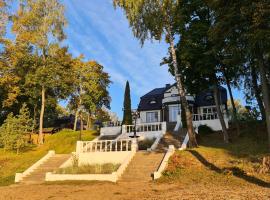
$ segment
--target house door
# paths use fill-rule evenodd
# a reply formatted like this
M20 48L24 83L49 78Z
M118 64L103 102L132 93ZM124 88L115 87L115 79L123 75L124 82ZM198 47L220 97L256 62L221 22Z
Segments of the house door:
M177 121L177 117L180 112L180 109L178 105L171 105L173 106L169 106L169 122L176 122Z

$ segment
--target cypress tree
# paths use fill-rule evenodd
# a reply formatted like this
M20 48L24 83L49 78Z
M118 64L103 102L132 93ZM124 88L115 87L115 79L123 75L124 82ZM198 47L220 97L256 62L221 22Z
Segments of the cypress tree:
M124 102L123 111L124 111L122 124L125 125L132 125L132 119L131 106L130 89L129 83L127 80L126 84L124 98Z

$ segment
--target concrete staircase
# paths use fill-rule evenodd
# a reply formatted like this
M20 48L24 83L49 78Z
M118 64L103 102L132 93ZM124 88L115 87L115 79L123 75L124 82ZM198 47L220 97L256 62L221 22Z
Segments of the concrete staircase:
M183 128L182 128L178 131L171 131L166 133L161 140L157 148L160 151L166 151L169 145L174 145L176 149L177 148L180 148L182 143L183 142L187 132L187 130Z
M120 180L122 182L144 182L151 181L152 179L152 173L156 171L158 168L164 156L164 153L153 152L139 151L138 151L122 176Z
M60 167L64 162L68 160L71 156L70 154L56 154L47 161L40 166L29 175L23 178L23 180L19 183L24 184L39 184L45 182L45 174L48 172L52 172Z

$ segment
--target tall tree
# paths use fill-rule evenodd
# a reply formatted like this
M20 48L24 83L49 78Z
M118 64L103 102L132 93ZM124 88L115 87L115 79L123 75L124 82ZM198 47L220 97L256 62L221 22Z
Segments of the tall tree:
M127 125L132 125L132 116L131 103L130 90L129 81L126 82L124 97L124 101L123 110L124 114L123 115L123 119L122 124Z
M269 29L270 17L270 5L268 1L262 0L254 1L250 0L244 1L227 1L224 0L220 1L210 1L216 16L216 20L214 26L214 36L223 40L225 39L227 35L236 35L234 42L234 46L242 51L242 57L247 63L251 60L255 68L259 73L260 77L260 81L262 88L262 97L265 109L267 129L268 134L269 146L270 148L270 103L269 80L269 65L270 33Z
M104 70L103 66L95 61L84 61L82 56L73 60L73 67L76 78L73 84L72 83L74 90L71 96L71 99L69 103L69 107L73 110L75 110L74 130L76 130L77 121L79 116L82 118L83 112L88 114L87 115L90 119L90 115L94 114L96 110L101 108L103 106L109 107L110 99L108 89L110 83L111 83L109 75Z
M174 28L180 18L178 11L179 1L177 0L153 0L149 1L127 0L114 0L114 5L122 8L125 10L126 16L133 30L135 37L139 38L142 44L147 38L161 40L165 34L166 40L170 46L170 52L172 56L172 60L175 80L176 80L178 90L186 115L187 126L189 138L189 147L197 147L197 142L195 136L193 124L192 120L193 118L186 97L186 92L185 87L183 83L183 77L178 69L178 66L174 41L175 39L175 30Z
M17 13L14 17L13 31L16 35L16 39L17 41L29 44L33 47L35 53L41 57L41 60L38 67L36 79L39 82L41 94L41 105L39 127L39 144L43 144L43 124L45 107L46 99L46 94L49 88L47 88L52 81L47 82L48 79L44 77L51 77L53 76L58 77L53 73L56 71L53 66L51 66L50 58L54 55L57 44L65 38L63 28L66 23L64 15L64 8L58 0L21 0L21 4L19 9Z

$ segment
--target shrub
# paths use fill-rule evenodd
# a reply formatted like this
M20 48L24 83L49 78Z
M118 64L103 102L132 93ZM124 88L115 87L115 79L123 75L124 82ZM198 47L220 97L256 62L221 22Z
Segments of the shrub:
M138 142L139 150L146 150L151 147L154 142L156 138L152 138L154 139L148 139L142 140Z
M19 115L15 116L11 112L8 116L4 123L0 128L0 142L3 146L5 150L16 150L18 155L21 148L22 148L27 145L27 140L26 136L28 133L32 128L31 126L32 122L29 111L25 104L24 103L22 107L20 110Z
M206 135L210 134L214 132L211 127L210 127L206 125L201 125L198 127L198 131L199 135Z

